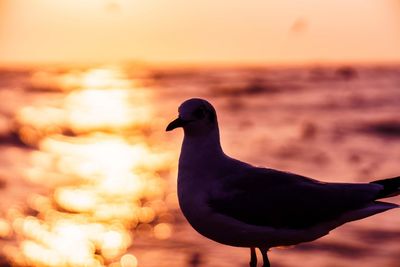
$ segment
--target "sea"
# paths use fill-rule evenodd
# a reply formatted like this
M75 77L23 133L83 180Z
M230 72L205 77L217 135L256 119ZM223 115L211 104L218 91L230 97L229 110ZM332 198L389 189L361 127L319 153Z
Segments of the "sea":
M206 239L192 229L179 210L176 191L177 164L183 135L181 129L165 133L166 125L177 117L177 107L186 99L196 97L207 99L217 110L223 148L228 155L253 164L296 173L324 181L353 182L366 182L400 175L400 66L354 65L333 66L197 67L163 67L116 64L118 65L10 67L0 68L0 266L90 267L95 266L126 267L241 267L248 266L250 249L225 246ZM346 224L318 240L293 247L275 248L268 253L273 267L353 267L359 264L365 267L400 267L400 210L392 210L363 220ZM400 205L400 197L387 200Z

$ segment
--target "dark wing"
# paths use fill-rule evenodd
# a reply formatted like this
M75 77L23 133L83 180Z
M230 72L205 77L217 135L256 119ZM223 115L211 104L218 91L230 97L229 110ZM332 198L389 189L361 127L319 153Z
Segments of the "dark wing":
M363 207L375 199L381 187L376 185L369 184L325 183L302 176L270 169L258 168L249 168L239 173L223 178L221 191L210 192L209 199L209 206L216 211L244 222L255 225L266 225L278 228L303 228L334 219L344 212Z

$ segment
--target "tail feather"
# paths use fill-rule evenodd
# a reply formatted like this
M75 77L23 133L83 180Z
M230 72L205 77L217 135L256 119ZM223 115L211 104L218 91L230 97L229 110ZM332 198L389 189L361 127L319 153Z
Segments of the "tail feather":
M400 176L397 177L380 180L374 181L370 183L382 185L384 187L383 188L378 194L376 198L377 199L391 197L395 196L400 195Z

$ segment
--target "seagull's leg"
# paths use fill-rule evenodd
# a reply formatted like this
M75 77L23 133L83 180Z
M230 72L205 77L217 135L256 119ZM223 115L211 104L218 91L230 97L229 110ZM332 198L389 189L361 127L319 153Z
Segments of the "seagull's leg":
M263 267L270 267L270 264L267 253L268 253L268 249L264 248L259 248L261 252L263 259Z
M257 258L256 251L254 247L252 247L250 248L251 256L250 263L250 267L257 267Z

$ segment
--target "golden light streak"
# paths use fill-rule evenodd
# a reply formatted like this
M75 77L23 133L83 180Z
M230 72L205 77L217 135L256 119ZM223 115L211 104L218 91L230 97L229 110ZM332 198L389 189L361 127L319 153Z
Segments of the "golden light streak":
M105 266L112 262L121 266L137 266L136 257L130 254L124 254L132 242L132 231L140 231L145 228L152 233L159 214L167 212L167 207L164 202L166 182L160 178L159 173L170 169L172 157L169 153L157 151L150 147L149 142L142 134L129 130L127 136L120 130L147 123L153 117L147 101L148 94L136 88L124 78L124 74L113 68L102 68L73 73L70 80L67 73L56 75L47 86L56 91L63 81L68 81L63 91L71 90L63 100L61 106L32 105L21 110L17 118L19 126L19 137L25 143L37 149L31 152L32 167L26 171L25 176L29 181L45 186L52 194L48 196L36 194L27 197L27 206L39 214L35 216L26 216L23 209L19 207L10 208L4 221L0 220L0 236L7 236L14 232L19 242L17 250L12 247L7 249L7 257L15 264L21 266L47 266L51 267L84 266ZM156 238L167 238L169 234L166 223L157 225ZM37 72L34 76L36 85L44 86L49 79L47 74ZM66 136L65 131L74 133Z
M148 124L151 120L153 114L151 108L146 104L150 96L150 92L133 85L118 68L99 68L97 69L90 69L79 74L74 73L58 76L54 73L50 74L37 73L32 77L41 76L32 80L39 80L34 83L34 87L53 91L62 90L72 90L62 102L62 106L27 106L20 110L17 116L17 120L21 127L19 131L23 141L30 145L37 145L39 139L52 134L61 133L64 131L71 131L78 133L100 130L105 131L120 131L124 129L130 129ZM48 77L55 77L51 79Z

